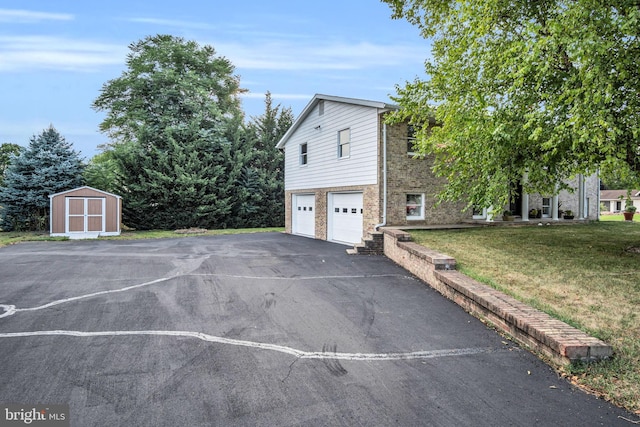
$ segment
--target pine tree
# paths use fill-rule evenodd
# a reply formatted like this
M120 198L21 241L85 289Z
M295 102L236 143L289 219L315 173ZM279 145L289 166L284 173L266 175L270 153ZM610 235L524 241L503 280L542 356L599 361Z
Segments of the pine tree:
M238 227L274 227L284 225L284 156L276 147L277 143L290 127L293 122L293 115L290 108L283 108L279 105L274 107L272 103L271 94L267 91L265 101L265 111L261 116L254 118L243 131L242 144L236 151L244 153L241 159L238 153L236 163L242 163L242 169L238 177L235 200L234 219Z
M49 212L49 195L74 188L83 184L83 165L78 153L72 149L72 145L61 136L54 127L50 126L39 135L31 138L28 148L18 156L13 158L5 173L4 186L0 190L0 223L3 230L44 230L48 228Z

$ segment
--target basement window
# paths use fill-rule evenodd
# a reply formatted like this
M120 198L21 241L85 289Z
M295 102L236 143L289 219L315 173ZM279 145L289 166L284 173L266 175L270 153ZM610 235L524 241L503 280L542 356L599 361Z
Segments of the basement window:
M424 194L406 194L406 220L424 220Z

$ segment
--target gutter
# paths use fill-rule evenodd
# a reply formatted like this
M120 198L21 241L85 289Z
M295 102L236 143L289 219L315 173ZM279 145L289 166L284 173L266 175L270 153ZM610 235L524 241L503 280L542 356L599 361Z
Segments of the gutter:
M375 225L374 229L377 231L381 227L386 225L387 221L387 127L386 123L383 123L383 186L383 206L382 223Z

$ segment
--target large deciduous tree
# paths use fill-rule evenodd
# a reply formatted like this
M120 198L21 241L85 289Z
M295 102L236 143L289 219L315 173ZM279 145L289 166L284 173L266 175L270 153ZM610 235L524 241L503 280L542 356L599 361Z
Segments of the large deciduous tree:
M0 188L0 223L3 230L46 230L48 222L50 205L48 196L63 191L82 185L83 181L83 165L79 155L72 147L51 125L40 134L32 138L28 147L20 153L17 157L13 157L5 172L4 187Z
M217 56L214 48L168 35L156 35L131 44L127 62L127 69L121 76L106 83L93 105L95 109L108 113L99 128L113 139L111 158L116 164L118 192L125 198L123 213L126 224L139 229L198 227L214 228L227 227L226 219L231 209L231 188L238 172L230 162L231 139L241 122L239 78L234 75L234 67L226 58Z
M505 203L509 189L525 175L524 190L553 194L558 182L579 173L590 173L601 167L605 172L615 170L638 181L640 174L640 74L636 59L640 56L640 7L637 2L624 0L599 1L589 0L484 0L382 0L390 5L394 18L405 18L420 29L421 35L432 42L432 56L426 63L427 79L409 82L398 90L395 100L402 107L392 120L407 120L419 126L418 144L422 153L436 155L435 173L447 177L449 183L442 196L447 199L467 198L471 204L486 206ZM437 126L430 130L424 125L434 118Z

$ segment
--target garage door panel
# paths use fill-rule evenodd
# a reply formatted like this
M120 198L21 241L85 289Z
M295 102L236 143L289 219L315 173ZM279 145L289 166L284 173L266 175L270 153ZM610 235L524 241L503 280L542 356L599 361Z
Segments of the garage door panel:
M363 193L335 193L331 195L332 201L332 207L330 229L331 232L330 239L334 241L351 244L358 243L361 241L363 232Z
M315 195L312 194L308 195L294 195L292 218L292 233L295 234L311 237L315 237Z

